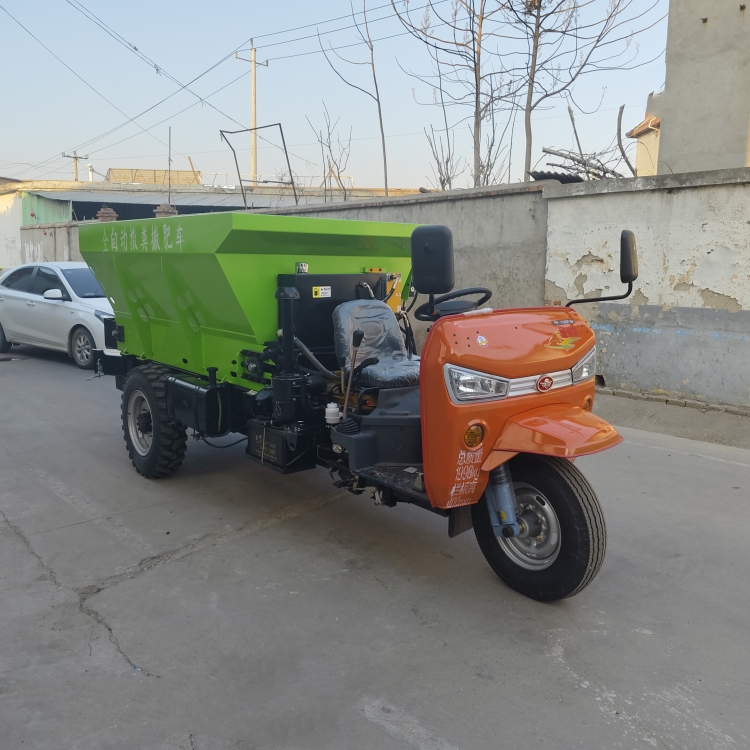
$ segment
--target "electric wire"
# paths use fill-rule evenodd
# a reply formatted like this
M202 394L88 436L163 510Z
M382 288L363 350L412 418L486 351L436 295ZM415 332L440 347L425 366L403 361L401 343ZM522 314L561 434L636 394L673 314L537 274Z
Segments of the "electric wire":
M168 120L178 116L199 103L207 104L224 116L238 124L242 124L205 100L244 77L247 73L239 76L208 95L203 97L187 88L193 83L209 73L228 59L236 52L241 51L244 44L253 40L281 35L304 29L316 27L354 16L363 15L363 10L318 22L266 34L256 35L233 50L186 84L182 84L117 32L96 16L77 0L75 4L69 0L65 1L99 26L117 41L179 86L178 89L133 117L130 117L87 82L46 46L0 4L0 8L51 54L90 88L112 106L128 118L125 122L96 137L75 146L72 150L86 147L108 136L131 123L136 124L140 129L165 146L164 142L149 131ZM181 92L186 89L198 99L193 104L147 128L140 125L136 120ZM35 164L23 163L29 165L24 169L17 171L14 176L36 169L40 169L61 158L56 156ZM314 51L270 58L272 60L289 59L316 54L322 54L323 50ZM93 153L98 153L140 135L140 132L99 149ZM358 26L356 22L348 26L322 32L327 35ZM404 36L408 31L371 40L374 42ZM357 42L352 44L330 47L331 50L345 49L367 43ZM367 10L370 12L392 7L390 2ZM271 47L297 40L286 40L255 48ZM258 135L273 148L283 150L277 145ZM296 154L291 155L311 165L309 160ZM388 15L368 22L384 20L395 16ZM437 4L448 0L437 0ZM310 38L318 34L298 39ZM416 10L427 6L419 6ZM181 156L186 156L178 151Z
M144 128L125 112L121 109L85 79L55 53L14 16L1 4L0 9L4 12L20 27L39 44L92 91L121 114L127 118L127 122L135 124L144 132L149 134L154 139L166 146L167 144L152 133ZM185 156L183 153L179 155Z

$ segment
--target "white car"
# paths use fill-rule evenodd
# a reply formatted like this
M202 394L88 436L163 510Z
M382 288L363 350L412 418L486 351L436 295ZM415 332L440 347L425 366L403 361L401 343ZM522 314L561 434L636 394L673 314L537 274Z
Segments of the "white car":
M90 268L83 262L51 262L28 264L14 268L0 276L0 352L7 352L14 343L31 345L66 352L81 369L90 369L94 367L93 349L105 349L104 318L113 317L112 307Z

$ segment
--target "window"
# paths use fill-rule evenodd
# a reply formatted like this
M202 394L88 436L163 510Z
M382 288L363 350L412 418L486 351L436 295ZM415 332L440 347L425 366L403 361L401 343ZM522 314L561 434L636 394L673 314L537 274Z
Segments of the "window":
M102 288L90 268L78 268L74 269L62 269L63 275L72 288L75 294L81 298L102 298L106 296Z
M69 297L67 290L55 271L53 269L45 267L39 267L35 278L31 287L31 294L42 295L47 291L53 289L58 289L62 292L64 297Z
M8 276L3 283L3 286L9 289L22 292L27 292L29 291L31 279L34 269L33 267L26 267L17 270Z

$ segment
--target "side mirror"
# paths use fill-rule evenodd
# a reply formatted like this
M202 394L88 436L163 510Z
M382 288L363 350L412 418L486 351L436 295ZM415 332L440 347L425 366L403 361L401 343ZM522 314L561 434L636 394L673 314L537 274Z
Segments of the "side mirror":
M621 249L620 272L621 283L629 284L636 280L638 276L638 262L635 236L633 232L628 230L623 230L621 234Z
M455 285L452 240L452 233L447 227L440 225L427 225L418 227L414 230L411 237L412 285L417 292L423 294L443 294L451 291Z
M64 298L63 292L59 289L50 289L45 291L43 295L43 299L49 300L62 301Z

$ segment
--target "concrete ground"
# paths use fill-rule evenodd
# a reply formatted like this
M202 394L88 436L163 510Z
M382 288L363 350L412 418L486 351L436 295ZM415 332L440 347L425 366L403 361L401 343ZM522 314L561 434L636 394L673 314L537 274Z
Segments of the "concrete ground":
M711 749L750 748L750 574L750 451L624 428L625 445L578 462L599 493L609 526L609 550L603 569L591 586L573 599L547 606L524 598L505 587L485 564L471 533L449 540L445 520L412 507L384 508L333 489L324 470L285 478L246 460L241 446L220 451L193 442L182 470L171 479L149 482L136 475L127 461L119 423L119 396L111 379L92 380L57 355L16 347L0 369L0 748L51 750L314 750L474 750L486 748Z

